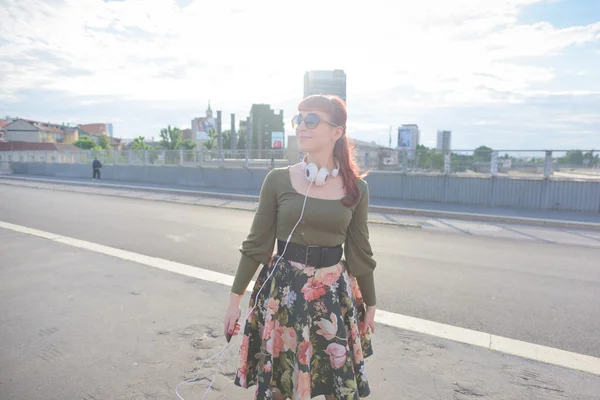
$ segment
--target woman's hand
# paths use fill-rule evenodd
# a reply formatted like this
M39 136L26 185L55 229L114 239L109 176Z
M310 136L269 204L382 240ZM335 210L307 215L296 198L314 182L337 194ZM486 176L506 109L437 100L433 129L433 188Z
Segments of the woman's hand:
M375 326L374 319L376 310L376 306L366 306L366 310L364 323L362 327L362 332L360 333L364 336L367 332L367 328L370 328L371 332L375 334Z
M240 306L241 296L231 294L230 302L224 318L224 335L230 334L236 336L241 326L241 325L238 321L236 324L236 320L241 316L241 310Z

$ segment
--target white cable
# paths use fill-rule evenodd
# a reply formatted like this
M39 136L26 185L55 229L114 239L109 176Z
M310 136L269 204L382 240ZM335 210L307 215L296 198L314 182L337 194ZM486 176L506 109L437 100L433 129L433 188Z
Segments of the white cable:
M265 285L269 280L275 271L281 259L285 253L292 236L299 223L300 223L303 217L308 196L309 191L312 185L311 181L306 192L300 217L290 233L286 241L283 252L279 257L273 268L273 270L262 285L257 294L254 303L254 305L243 321L246 321L257 305L258 301L258 297ZM210 384L203 394L202 400L205 399L220 371L221 363L224 354L235 346L235 343L228 347L226 342L221 351L207 359L202 361L199 371L202 371L204 363L220 355L217 370ZM180 386L185 383L190 383L196 381L201 372L197 372L199 373L192 379L184 381L178 384L175 391L180 400L186 400L177 392Z

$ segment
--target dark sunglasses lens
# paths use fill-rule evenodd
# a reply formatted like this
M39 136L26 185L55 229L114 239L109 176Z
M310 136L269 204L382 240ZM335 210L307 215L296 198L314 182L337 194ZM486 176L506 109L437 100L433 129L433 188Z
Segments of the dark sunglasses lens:
M310 129L314 129L319 124L320 120L317 114L308 114L305 119L304 121L307 128Z
M292 122L292 126L294 129L298 128L298 127L302 121L302 119L300 115L297 115L293 117Z

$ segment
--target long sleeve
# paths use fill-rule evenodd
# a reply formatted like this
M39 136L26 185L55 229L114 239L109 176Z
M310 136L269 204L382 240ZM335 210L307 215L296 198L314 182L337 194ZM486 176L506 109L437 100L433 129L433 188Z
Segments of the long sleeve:
M250 232L239 248L241 255L231 292L238 294L243 295L249 283L254 275L260 264L268 264L273 251L276 233L277 207L277 195L275 189L275 179L274 172L272 169L266 176L260 191L258 207L254 217Z
M374 277L374 271L376 267L376 261L374 258L369 239L368 220L369 194L368 185L363 181L360 182L365 186L360 200L355 209L350 223L348 228L346 240L344 246L344 251L349 270L356 279L366 305L371 306L376 305L376 295Z

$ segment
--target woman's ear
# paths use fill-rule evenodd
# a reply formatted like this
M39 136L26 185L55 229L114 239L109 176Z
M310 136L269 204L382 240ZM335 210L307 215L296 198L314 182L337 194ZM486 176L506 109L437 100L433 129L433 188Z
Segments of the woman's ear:
M339 126L335 128L334 141L336 141L340 139L343 134L345 130L345 128L341 126Z

